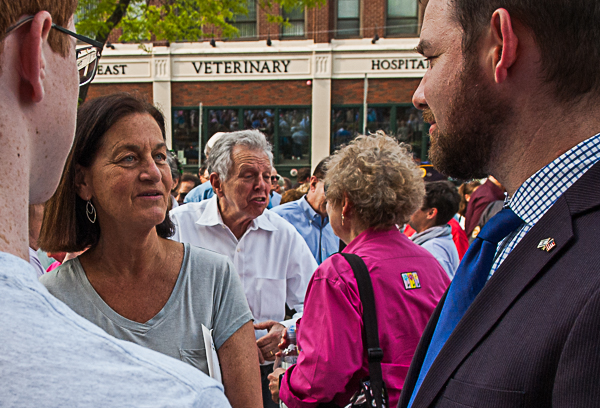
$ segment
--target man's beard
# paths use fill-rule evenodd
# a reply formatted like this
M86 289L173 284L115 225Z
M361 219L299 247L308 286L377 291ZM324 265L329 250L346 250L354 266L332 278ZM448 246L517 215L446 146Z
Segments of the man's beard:
M483 73L477 64L475 56L465 56L466 61L459 78L460 84L457 93L450 103L446 129L443 133L438 124L436 129L431 135L431 147L429 153L430 160L436 169L445 175L466 180L474 178L482 178L487 176L490 168L490 163L497 153L501 141L499 140L503 126L512 113L512 109L508 102L499 98L486 83ZM426 109L423 114L424 120L430 122L435 121L433 113L430 109Z

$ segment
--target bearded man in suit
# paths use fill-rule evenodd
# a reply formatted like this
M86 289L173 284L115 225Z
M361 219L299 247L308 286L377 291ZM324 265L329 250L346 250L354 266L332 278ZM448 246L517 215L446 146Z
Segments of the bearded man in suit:
M425 13L418 50L431 63L412 99L416 107L424 111L424 119L431 124L431 161L445 175L466 179L492 175L506 188L508 196L504 210L485 224L478 246L468 250L450 287L433 314L416 351L401 396L399 407L592 407L600 404L600 354L597 340L600 335L600 145L600 115L596 114L600 95L600 10L596 0L429 0ZM501 223L485 228L502 214L518 221L502 235L496 234ZM492 248L487 267L483 268L483 248ZM480 284L470 278L478 274Z

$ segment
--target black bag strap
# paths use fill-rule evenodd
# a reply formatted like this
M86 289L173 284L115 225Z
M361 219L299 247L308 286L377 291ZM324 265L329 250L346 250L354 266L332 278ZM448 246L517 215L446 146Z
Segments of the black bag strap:
M363 322L365 329L366 344L369 369L370 382L377 408L381 408L383 404L382 397L382 390L383 384L381 364L383 357L383 352L379 345L377 317L376 313L374 295L372 284L368 270L363 260L358 255L339 252L350 265L355 276L363 309Z

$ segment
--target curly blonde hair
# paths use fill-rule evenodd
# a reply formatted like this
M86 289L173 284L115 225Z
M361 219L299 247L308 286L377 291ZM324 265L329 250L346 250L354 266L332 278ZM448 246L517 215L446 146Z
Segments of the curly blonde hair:
M425 193L424 183L419 170L412 158L409 146L398 142L379 130L374 136L359 136L348 145L333 154L327 166L327 174L324 181L327 189L326 196L331 205L339 206L346 194L356 213L359 222L368 228L383 228L406 223L414 212L421 207Z

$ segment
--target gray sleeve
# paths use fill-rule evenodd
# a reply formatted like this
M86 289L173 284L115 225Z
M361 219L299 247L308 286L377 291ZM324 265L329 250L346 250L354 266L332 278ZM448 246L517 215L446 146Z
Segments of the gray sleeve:
M227 259L221 272L216 275L213 302L213 336L215 343L215 347L218 349L224 344L226 340L245 324L249 321L253 320L240 279L232 263Z

